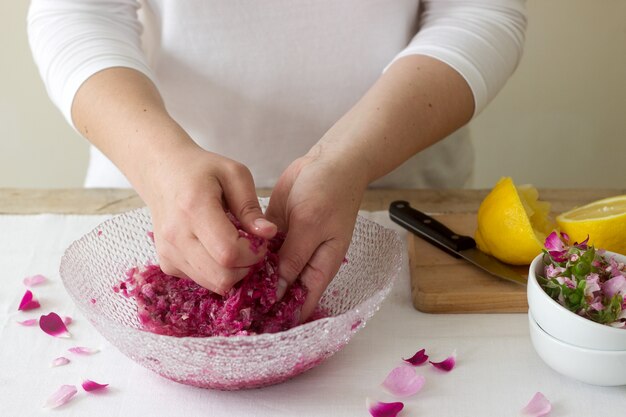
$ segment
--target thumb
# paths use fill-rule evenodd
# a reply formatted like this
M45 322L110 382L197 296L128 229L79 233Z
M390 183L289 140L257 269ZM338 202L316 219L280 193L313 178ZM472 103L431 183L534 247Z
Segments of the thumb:
M301 281L308 291L306 298L301 311L301 322L306 321L310 315L314 312L323 294L339 269L343 260L344 253L331 246L330 242L326 242L319 246L304 269L301 274Z
M266 219L260 207L252 175L246 167L242 165L241 171L236 174L222 180L224 196L228 207L231 212L241 223L244 230L257 236L269 239L275 236L277 232L277 226Z
M283 244L279 252L279 274L280 276L279 287L277 295L278 299L282 298L288 286L295 282L307 265L311 257L319 246L321 238L316 235L317 229L305 227L302 223L292 222L289 231Z

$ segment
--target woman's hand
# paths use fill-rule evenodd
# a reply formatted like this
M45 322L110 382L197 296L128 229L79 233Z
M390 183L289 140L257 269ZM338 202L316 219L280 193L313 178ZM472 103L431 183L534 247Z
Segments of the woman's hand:
M308 289L308 295L302 310L302 320L306 320L314 310L324 291L337 272L344 258L350 243L356 218L363 194L368 181L361 173L361 168L350 164L347 160L339 160L324 153L320 147L316 147L309 154L294 161L281 176L272 193L266 217L278 226L280 230L289 232L279 254L280 261L279 272L281 279L279 286L279 298L283 295L286 287L300 277L303 283Z
M314 309L323 292L337 271L349 246L358 209L367 184L388 173L419 151L429 146L465 124L471 117L474 105L472 91L461 75L448 65L429 56L415 55L396 60L368 91L324 136L307 155L293 162L282 175L272 195L267 215L282 230L289 232L280 253L279 272L286 283L291 284L299 275L309 290L309 295L303 307L303 319L307 318Z
M248 239L242 238L225 213L226 208L239 220L246 231L265 238L274 237L277 227L266 221L259 207L252 176L247 168L240 163L202 149L195 143L178 123L170 117L154 84L142 74L130 68L109 68L95 74L82 84L74 99L72 113L75 125L82 134L110 158L126 176L149 207L153 218L155 239L161 267L167 273L177 276L187 276L203 286L217 293L224 294L247 273L248 267L264 256L264 249L253 253Z
M253 180L250 171L242 164L194 146L188 146L162 158L147 168L151 174L143 179L140 192L151 210L154 226L154 235L161 268L168 274L189 277L204 287L223 295L249 271L247 267L257 262L264 256L266 248L253 252L248 239L240 236L238 231L228 218L224 210L225 206L240 221L247 232L266 238L274 237L277 227L266 220L259 206Z

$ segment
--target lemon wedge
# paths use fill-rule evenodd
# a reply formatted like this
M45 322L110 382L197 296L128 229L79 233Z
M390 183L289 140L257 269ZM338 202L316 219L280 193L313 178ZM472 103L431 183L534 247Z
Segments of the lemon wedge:
M476 244L480 250L495 257L504 262L516 265L527 265L541 252L546 236L554 229L554 224L549 218L550 204L539 200L538 192L534 187L527 185L516 187L510 177L503 177L495 186L482 202L478 211L478 228L475 235Z
M589 245L626 255L626 194L596 201L560 214L556 219L561 231L568 234L571 242L582 242L589 236Z

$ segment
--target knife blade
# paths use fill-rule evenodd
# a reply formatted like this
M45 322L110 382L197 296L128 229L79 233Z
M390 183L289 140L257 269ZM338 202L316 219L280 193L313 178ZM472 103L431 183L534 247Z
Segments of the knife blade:
M527 282L527 276L520 273L508 265L483 252L476 248L476 244L473 238L456 233L432 217L411 207L407 201L395 201L390 204L389 211L390 219L430 243L457 258L462 258L496 277L526 286Z

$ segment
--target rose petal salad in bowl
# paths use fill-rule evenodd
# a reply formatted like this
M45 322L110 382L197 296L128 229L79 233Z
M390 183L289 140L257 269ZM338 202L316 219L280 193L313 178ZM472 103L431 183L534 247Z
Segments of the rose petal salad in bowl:
M626 257L588 245L586 240L580 243L570 243L568 235L553 232L546 239L544 252L535 258L529 270L528 297L529 309L537 323L543 330L562 341L586 348L612 350L626 350Z
M539 276L539 282L547 294L571 311L596 322L618 328L626 328L626 268L624 262L616 258L617 254L608 254L602 249L597 250L592 246L587 245L588 239L581 243L575 243L569 246L569 237L565 234L558 235L554 231L546 240L544 255L545 276Z
M599 385L626 385L626 256L598 249L588 244L588 240L571 243L568 234L553 232L546 238L544 252L537 256L530 265L527 289L531 340L538 354L550 367L563 374L587 383Z

